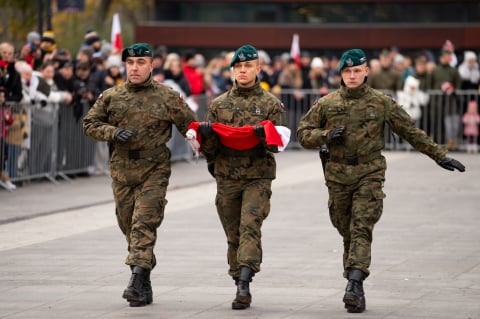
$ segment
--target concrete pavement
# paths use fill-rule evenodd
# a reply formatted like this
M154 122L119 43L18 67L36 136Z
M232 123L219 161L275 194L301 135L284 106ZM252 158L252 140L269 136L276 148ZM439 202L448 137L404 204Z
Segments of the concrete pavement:
M70 182L62 181L55 185L48 182L32 183L19 188L14 192L0 191L0 279L3 295L0 299L0 318L113 318L144 318L148 319L209 318L309 319L314 318L480 318L480 203L480 155L450 154L468 167L464 174L443 170L427 157L415 152L385 152L388 165L383 215L374 232L372 274L366 281L367 311L362 314L346 314L341 301L346 281L341 277L342 242L328 219L327 197L317 152L290 150L278 155L278 178L274 181L271 212L264 224L263 235L264 259L261 272L256 275L252 284L253 301L251 309L235 312L229 308L235 292L233 282L227 275L225 236L217 217L214 204L215 186L202 159L198 163L174 162L165 219L160 229L156 250L158 265L152 273L154 304L141 308L130 308L120 296L129 279L129 269L123 264L126 254L126 244L116 225L109 179L104 176L78 178Z

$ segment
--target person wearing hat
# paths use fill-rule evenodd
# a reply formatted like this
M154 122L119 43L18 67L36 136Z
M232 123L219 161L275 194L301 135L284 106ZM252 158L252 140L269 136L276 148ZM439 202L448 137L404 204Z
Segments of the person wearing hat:
M35 31L30 31L27 36L27 41L25 45L21 48L19 56L19 60L24 60L31 65L33 69L37 69L40 64L42 63L41 58L41 48L40 50L41 37L39 33Z
M54 52L57 46L55 38L53 31L49 30L45 30L42 35L40 44L40 48L42 52L42 61L44 57L47 54Z
M166 145L172 134L173 124L184 136L189 124L196 120L196 116L179 94L172 89L153 80L152 75L153 50L147 43L137 43L123 49L121 56L126 68L126 81L103 92L83 119L83 127L85 134L95 140L108 142L111 147L110 162L110 170L118 224L128 243L128 255L125 263L131 267L131 278L122 296L133 307L144 306L153 302L150 273L156 264L154 249L157 236L157 229L162 223L166 203L166 190L171 172L170 151Z
M278 147L266 144L265 133L266 129L258 123L268 120L277 125L286 126L285 110L280 100L262 88L257 76L261 70L258 53L255 47L248 45L243 45L236 50L230 62L235 81L232 88L212 101L205 117L205 122L200 123L199 131L202 138L202 150L207 161L209 173L216 179L217 186L216 205L218 214L227 238L227 258L229 266L228 272L235 282L237 289L236 296L232 303L232 309L246 309L251 305L250 283L255 273L259 272L262 260L261 227L270 210L271 185L276 173L274 153L278 152ZM248 138L253 139L252 147L243 151L225 146L211 127L216 123L224 124L232 129L253 128Z
M93 48L94 52L98 52L101 50L102 44L101 39L99 35L96 31L92 30L88 29L90 30L87 30L84 37L84 41L81 48L88 47Z
M372 234L374 226L382 216L384 195L383 184L385 180L386 160L380 151L385 147L384 134L385 124L419 151L427 155L443 168L451 171L456 170L465 171L465 166L458 161L446 156L447 151L438 145L423 131L414 126L413 121L403 108L390 97L379 91L371 88L366 82L369 70L365 53L360 49L351 49L343 53L338 68L342 78L341 87L318 100L301 119L297 131L297 137L300 144L307 149L321 148L326 145L329 151L329 159L325 162L324 173L329 194L328 205L331 222L343 238L343 275L348 281L343 299L344 305L348 312L358 313L364 311L366 307L365 295L362 282L370 275Z

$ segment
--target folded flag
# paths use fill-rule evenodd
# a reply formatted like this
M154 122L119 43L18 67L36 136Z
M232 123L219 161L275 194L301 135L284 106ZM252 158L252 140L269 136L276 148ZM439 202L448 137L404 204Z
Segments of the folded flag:
M254 126L233 127L221 123L213 122L212 124L212 129L219 137L221 144L227 147L237 150L245 150L253 148L260 143L260 139L254 134ZM265 144L270 145L277 146L279 151L283 151L286 147L290 138L290 129L283 126L276 126L269 120L264 120L256 125L263 125L265 132ZM197 141L201 148L201 134L197 133L200 122L192 122L188 128L190 132L187 132L187 139L192 140L193 136ZM196 131L194 135L190 130ZM190 143L195 152L194 145Z

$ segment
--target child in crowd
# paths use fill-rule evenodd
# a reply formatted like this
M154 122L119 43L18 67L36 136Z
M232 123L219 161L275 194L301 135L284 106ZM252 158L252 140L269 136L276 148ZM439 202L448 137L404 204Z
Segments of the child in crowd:
M7 158L7 150L6 139L8 132L8 128L13 122L13 118L10 112L6 106L4 106L4 91L1 91L0 94L0 166L0 178L4 185L7 189L12 190L16 188L16 187L11 181L8 174L5 170L5 165Z
M467 153L474 154L478 152L477 138L479 134L480 115L478 113L478 105L476 101L472 100L468 104L467 112L464 113L462 121L464 125L464 134L467 139Z

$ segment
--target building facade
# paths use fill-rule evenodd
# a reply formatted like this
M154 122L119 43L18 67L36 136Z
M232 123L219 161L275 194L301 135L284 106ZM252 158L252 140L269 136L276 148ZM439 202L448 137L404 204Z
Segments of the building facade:
M324 52L334 52L358 46L367 50L377 50L394 46L411 51L423 49L438 49L446 39L450 40L459 48L477 50L480 46L480 1L468 0L441 1L421 0L313 0L296 1L244 0L240 1L224 0L156 0L152 20L137 25L135 32L136 41L143 41L176 49L195 48L202 50L234 49L240 44L247 43L269 50L284 50L290 47L293 34L299 34L301 50Z

